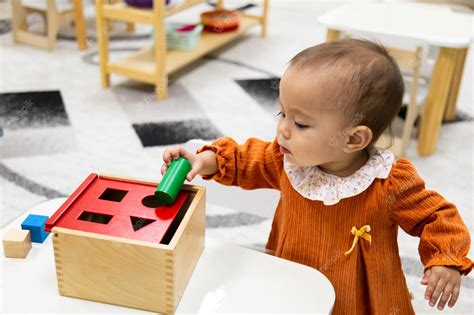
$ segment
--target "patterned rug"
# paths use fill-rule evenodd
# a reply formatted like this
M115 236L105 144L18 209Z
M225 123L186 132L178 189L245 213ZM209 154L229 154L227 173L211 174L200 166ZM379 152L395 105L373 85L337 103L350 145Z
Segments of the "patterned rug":
M240 142L251 136L273 140L278 108L278 82L287 62L298 50L324 40L325 29L315 22L315 16L335 5L328 3L283 4L277 2L272 6L270 36L263 41L259 36L259 30L255 29L235 43L217 51L170 78L169 98L161 103L154 100L154 87L113 76L111 89L100 89L93 15L87 19L90 48L86 53L77 52L71 25L64 25L60 32L57 50L51 53L12 43L9 20L0 21L1 71L8 74L8 80L2 80L0 88L0 214L2 227L33 205L48 199L68 196L90 172L104 172L144 178L160 178L161 155L167 147L197 138L210 140L227 134ZM472 200L465 196L472 196L472 150L459 138L473 138L471 101L461 94L459 122L443 125L436 155L423 159L416 155L416 143L411 144L408 154L430 187L442 192L457 205L471 231L473 231ZM214 185L199 180L195 182L208 188L207 235L259 250L264 250L278 193L261 191L248 192ZM422 274L422 267L417 252L417 241L400 230L399 242L403 266L409 287L415 296L414 305L419 314L439 312L427 306L423 298L424 287L419 284ZM117 24L111 37L111 59L117 58L150 43L151 28L138 25L134 34L126 34L123 24ZM474 282L471 276L463 279L462 296L454 310L445 310L445 313L472 314ZM192 23L199 12L210 7L204 5L173 19ZM300 32L310 24L315 32ZM289 24L276 23L282 19L295 21ZM249 13L258 13L258 7L251 7Z

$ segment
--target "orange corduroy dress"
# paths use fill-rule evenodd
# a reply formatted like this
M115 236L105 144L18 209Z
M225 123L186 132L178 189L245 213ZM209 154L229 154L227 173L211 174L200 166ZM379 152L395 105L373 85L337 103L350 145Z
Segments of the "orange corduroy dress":
M473 264L467 256L470 244L469 233L455 206L434 191L426 190L423 182L410 162L401 158L393 164L387 179L375 179L369 187L360 194L340 200L336 205L326 206L322 201L306 199L293 189L283 167L283 156L276 141L268 142L252 138L240 145L230 138L225 137L199 149L198 153L209 149L216 153L218 164L218 172L210 176L203 176L204 179L213 179L225 185L239 186L244 189L273 188L282 192L275 214L267 246L276 256L313 267L323 273L334 286L336 298L332 314L337 315L360 314L414 314L410 296L402 269L397 242L398 225L410 235L420 237L419 252L425 270L435 265L454 266L463 274L469 274ZM369 224L371 243L365 238L359 238L351 254L343 254L353 246L355 236L351 231L353 227L360 228Z

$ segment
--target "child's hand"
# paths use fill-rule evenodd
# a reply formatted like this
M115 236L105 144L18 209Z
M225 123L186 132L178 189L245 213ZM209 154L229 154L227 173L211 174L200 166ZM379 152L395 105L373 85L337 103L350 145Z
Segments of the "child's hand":
M461 274L457 269L441 266L433 266L426 271L422 280L421 279L421 284L428 285L425 292L425 299L429 301L429 305L433 307L441 294L441 298L438 303L438 309L442 311L444 307L449 298L451 298L448 305L451 309L455 304L459 296L461 279Z
M161 172L163 176L165 174L170 164L173 160L177 160L179 157L183 157L191 163L192 167L191 171L187 175L186 180L190 181L202 170L203 166L203 160L199 155L193 154L187 151L181 146L175 146L171 148L164 151L163 157L163 161L166 162L162 165Z

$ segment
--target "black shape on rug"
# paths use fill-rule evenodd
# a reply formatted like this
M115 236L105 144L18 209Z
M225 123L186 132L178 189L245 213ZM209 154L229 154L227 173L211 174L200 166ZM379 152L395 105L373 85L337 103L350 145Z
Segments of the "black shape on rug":
M1 93L0 94L0 126L5 129L39 128L43 126L52 127L70 125L68 117L60 91L41 91L39 92Z
M198 120L192 120L172 122L163 122L155 123L155 122L136 124L132 125L140 140L144 148L145 147L160 146L174 144L184 143L192 139L198 139L211 140L222 136L221 134L209 120L205 119L200 119Z
M279 88L280 78L269 78L265 79L259 79L239 80L235 80L238 85L247 93L259 104L266 110L272 114L276 114L280 111L279 100Z

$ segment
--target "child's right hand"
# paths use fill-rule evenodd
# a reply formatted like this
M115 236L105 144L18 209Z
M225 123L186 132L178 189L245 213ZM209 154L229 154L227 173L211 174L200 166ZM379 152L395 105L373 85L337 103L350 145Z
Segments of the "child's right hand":
M164 163L162 166L161 171L162 175L164 175L168 169L170 164L173 160L177 160L180 157L182 157L189 161L192 167L191 171L187 174L186 179L191 182L197 174L198 175L203 168L204 164L203 158L198 155L189 152L183 147L178 145L166 150L163 155L163 159Z

